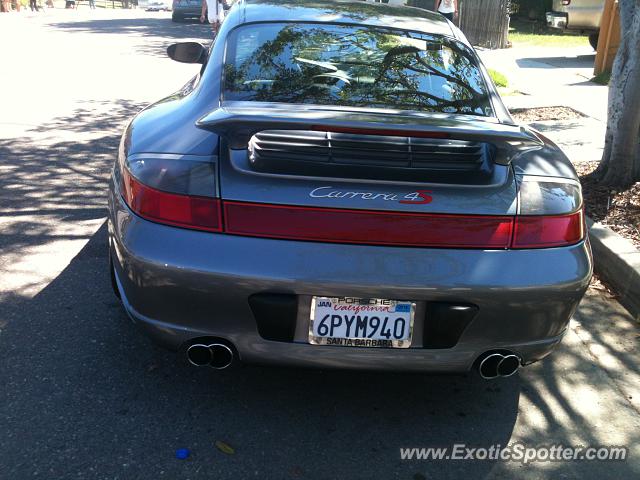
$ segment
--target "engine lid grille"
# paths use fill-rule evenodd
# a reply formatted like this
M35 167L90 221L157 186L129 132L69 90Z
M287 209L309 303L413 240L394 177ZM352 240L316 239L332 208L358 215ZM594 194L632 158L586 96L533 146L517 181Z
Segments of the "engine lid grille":
M314 131L290 130L265 130L254 135L249 144L249 158L253 166L260 170L276 167L283 162L291 162L301 165L308 164L356 166L365 167L382 167L386 169L399 169L439 171L476 172L486 167L490 149L487 143L450 139L441 139L371 135Z

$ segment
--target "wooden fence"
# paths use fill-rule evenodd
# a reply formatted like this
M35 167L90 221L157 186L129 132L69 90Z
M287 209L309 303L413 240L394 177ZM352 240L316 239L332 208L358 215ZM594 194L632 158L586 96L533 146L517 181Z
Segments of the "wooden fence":
M460 15L459 22L459 26L469 40L474 45L493 49L504 48L508 47L509 10L509 0L459 0Z
M600 31L594 68L594 74L597 75L604 72L611 72L614 60L621 40L620 23L618 0L606 0L602 18Z
M473 45L494 49L508 47L509 10L510 0L459 0L459 17L456 23ZM434 9L435 0L407 0L407 4L427 9Z

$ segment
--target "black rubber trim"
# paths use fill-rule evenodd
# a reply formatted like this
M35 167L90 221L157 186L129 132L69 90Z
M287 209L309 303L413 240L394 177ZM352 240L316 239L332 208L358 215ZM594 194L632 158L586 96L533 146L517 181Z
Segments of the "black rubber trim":
M251 295L248 300L251 309L255 318L260 336L266 340L286 342L293 342L297 316L297 308L298 300L296 295L291 294L261 293Z
M442 349L454 347L458 342L463 332L477 314L479 309L476 305L461 303L435 302L428 302L424 322L423 347L431 349Z

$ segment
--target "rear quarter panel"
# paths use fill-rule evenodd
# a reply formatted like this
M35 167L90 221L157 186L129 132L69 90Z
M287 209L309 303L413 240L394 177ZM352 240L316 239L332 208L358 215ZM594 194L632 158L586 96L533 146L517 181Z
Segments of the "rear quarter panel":
M525 152L514 159L511 164L516 175L530 175L566 178L574 180L578 180L577 174L571 162L558 146L549 139L537 131L530 129L533 132L545 143L541 148Z

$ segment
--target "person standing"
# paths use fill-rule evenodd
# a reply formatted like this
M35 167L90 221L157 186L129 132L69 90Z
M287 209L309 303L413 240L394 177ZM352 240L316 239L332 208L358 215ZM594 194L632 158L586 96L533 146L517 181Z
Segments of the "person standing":
M458 0L435 0L435 10L439 13L446 17L448 20L453 22L458 12Z
M29 5L32 12L37 12L39 8L38 7L37 0L29 0Z
M202 7L200 21L201 23L205 22L205 17L211 25L214 32L214 37L218 31L222 22L224 19L224 5L222 0L202 0Z

